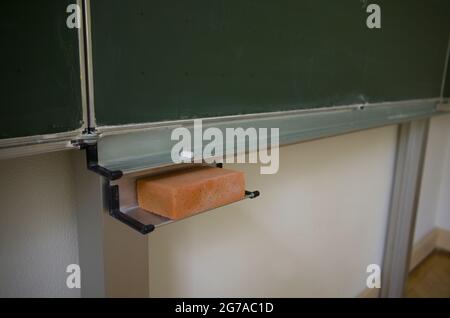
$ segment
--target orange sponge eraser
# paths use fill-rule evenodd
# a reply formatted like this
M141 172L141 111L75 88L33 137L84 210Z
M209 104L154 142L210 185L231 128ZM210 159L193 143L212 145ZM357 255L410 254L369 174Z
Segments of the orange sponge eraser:
M137 181L137 191L138 203L141 208L150 212L164 216L173 219L181 219L200 212L238 201L244 198L245 194L245 178L243 172L207 166L198 166L144 178Z

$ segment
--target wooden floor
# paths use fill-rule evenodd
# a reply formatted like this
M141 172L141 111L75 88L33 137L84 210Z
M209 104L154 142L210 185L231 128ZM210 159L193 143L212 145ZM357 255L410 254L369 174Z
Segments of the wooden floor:
M407 283L406 292L406 296L410 298L450 298L450 252L436 251L429 256L410 273Z

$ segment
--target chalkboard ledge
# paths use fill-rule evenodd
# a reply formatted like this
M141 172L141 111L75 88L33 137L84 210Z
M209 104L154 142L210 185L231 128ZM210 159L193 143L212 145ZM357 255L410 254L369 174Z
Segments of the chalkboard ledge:
M82 135L83 130L81 128L76 130L67 132L51 134L4 139L0 140L0 160L45 153L70 149L74 148L71 141L80 138Z
M436 109L440 99L434 99L414 100L324 108L309 110L282 112L202 119L203 131L210 127L218 128L224 132L226 128L279 128L279 138L280 146L348 133L388 125L393 125L418 119L425 118L445 113ZM117 127L98 127L100 137L98 144L99 164L112 170L121 170L125 174L152 168L164 167L173 164L171 157L171 151L174 141L171 141L171 128L184 127L193 130L193 120L177 121L123 126ZM257 150L247 148L246 152Z

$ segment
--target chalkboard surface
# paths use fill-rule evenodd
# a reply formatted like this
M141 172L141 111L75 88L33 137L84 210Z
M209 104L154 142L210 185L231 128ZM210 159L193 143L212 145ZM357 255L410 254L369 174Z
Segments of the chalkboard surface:
M13 1L2 1L0 7L0 28L2 45L0 50L1 66L0 105L0 138L6 138L55 133L71 131L81 127L82 114L80 73L77 29L69 30L66 25L66 7L75 1L65 0L15 0Z
M154 0L91 0L92 20L96 120L99 125L112 125L286 110L323 107L358 103L430 98L439 97L450 26L450 0L379 0L375 2L381 6L381 29L369 29L366 24L368 1L351 0Z

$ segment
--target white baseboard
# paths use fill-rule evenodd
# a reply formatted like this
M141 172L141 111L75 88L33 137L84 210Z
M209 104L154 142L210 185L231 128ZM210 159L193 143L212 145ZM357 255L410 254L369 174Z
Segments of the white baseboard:
M413 249L411 255L409 270L411 271L418 265L435 250L437 246L437 242L439 234L439 230L436 228L431 231L431 232L424 236L421 240L414 244Z
M435 228L428 234L413 246L411 257L409 270L411 271L418 265L436 249L450 251L450 231L445 229L439 228ZM379 295L380 289L371 289L367 288L356 297L361 298L377 298Z
M364 291L358 295L357 298L377 298L379 297L380 289L376 288L371 288L373 289L367 288Z
M450 231L445 229L439 228L436 230L438 231L438 235L436 244L436 248L443 250L449 251L450 253Z

